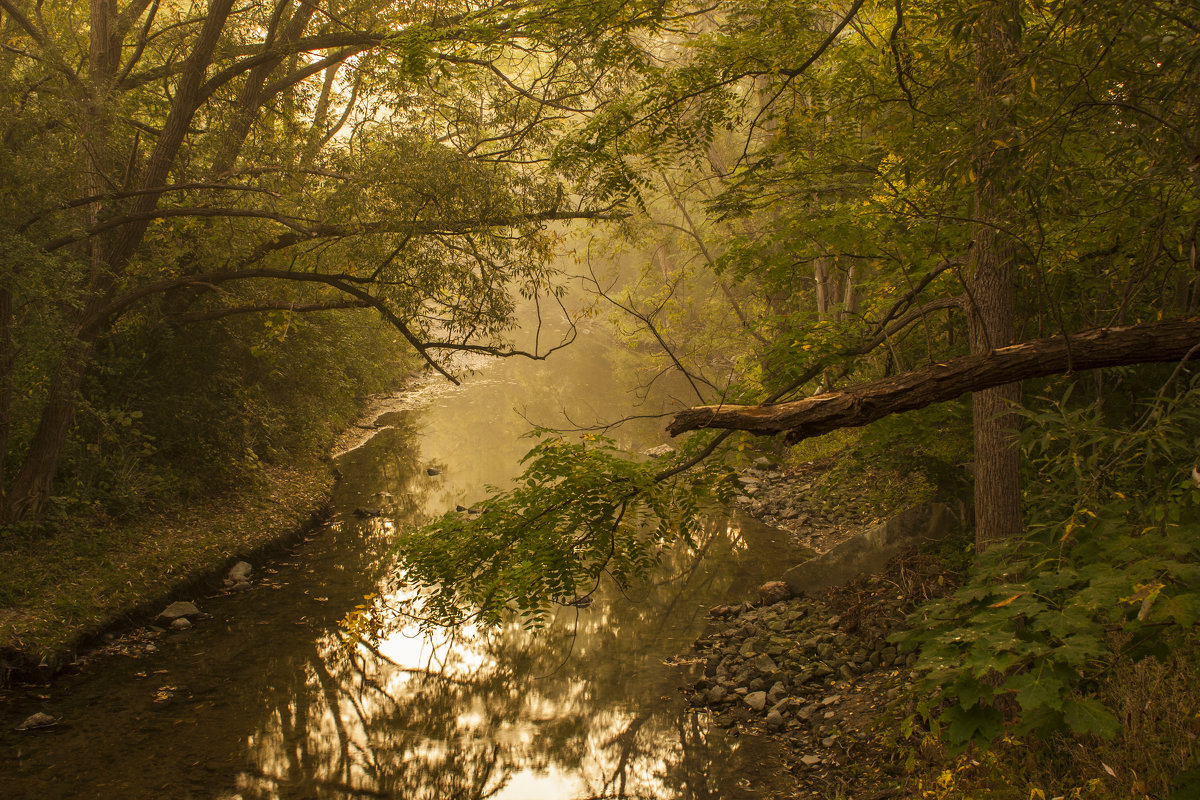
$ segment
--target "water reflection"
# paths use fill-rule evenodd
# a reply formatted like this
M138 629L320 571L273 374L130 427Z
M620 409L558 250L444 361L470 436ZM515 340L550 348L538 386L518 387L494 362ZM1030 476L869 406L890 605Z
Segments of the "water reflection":
M607 590L587 609L564 609L548 629L535 638L515 624L486 636L462 630L432 640L405 628L374 644L347 648L337 633L326 633L300 679L284 693L252 740L252 759L258 769L241 774L236 792L224 797L264 798L280 796L446 798L732 797L739 777L768 768L772 754L709 730L704 719L684 713L677 698L680 670L663 663L683 650L702 622L702 610L707 601L742 580L735 547L746 543L740 526L713 521L702 536L703 558L680 549L665 558L663 574L635 600Z
M479 499L485 485L507 484L529 442L515 438L528 426L514 405L539 422L586 421L590 407L617 414L636 409L602 344L545 363L507 362L491 368L460 389L430 386L382 417L370 440L337 459L344 478L335 491L330 524L273 574L258 571L254 590L244 595L199 600L212 617L185 633L162 636L156 651L107 660L61 682L48 706L64 724L36 738L0 730L0 796L7 798L366 798L745 798L777 796L769 776L783 773L782 756L755 738L732 739L686 710L677 690L687 667L672 663L704 626L707 607L747 591L788 555L776 532L751 522L712 521L699 538L698 553L678 549L664 555L662 572L630 598L606 586L588 609L567 608L537 637L513 625L485 636L464 629L430 640L401 629L370 645L346 646L336 623L369 594L405 591L388 554L393 538L433 515ZM628 446L656 445L659 425L651 421L617 435Z

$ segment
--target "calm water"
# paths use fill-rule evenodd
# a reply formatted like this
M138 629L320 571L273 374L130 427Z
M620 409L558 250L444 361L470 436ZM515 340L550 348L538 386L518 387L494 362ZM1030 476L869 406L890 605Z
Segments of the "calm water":
M369 442L337 458L344 478L336 489L330 522L284 562L255 566L255 588L240 596L196 598L210 617L189 631L154 638L155 651L99 658L38 696L19 699L0 732L0 798L405 798L751 798L776 796L785 773L781 754L756 737L731 737L686 709L678 689L692 666L684 662L712 604L749 596L755 584L793 557L779 533L749 521L712 520L698 554L672 553L657 579L628 596L609 590L587 609L566 609L549 629L534 637L515 626L484 636L466 629L429 639L401 630L372 647L345 645L336 623L368 594L404 591L388 555L390 541L421 520L483 497L485 484L504 485L530 442L518 439L530 423L561 423L563 411L580 424L635 408L619 353L594 343L559 354L546 363L506 362L489 366L460 387L429 383L399 399ZM44 707L63 721L48 731L18 734L10 729L25 715ZM661 442L660 421L616 433L621 443L640 448ZM384 516L363 520L352 513L362 505L382 509Z

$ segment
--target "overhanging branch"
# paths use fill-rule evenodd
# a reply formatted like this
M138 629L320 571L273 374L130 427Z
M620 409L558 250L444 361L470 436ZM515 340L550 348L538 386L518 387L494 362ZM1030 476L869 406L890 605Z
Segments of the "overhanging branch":
M1200 318L1186 318L1119 328L1091 330L1067 336L1048 337L994 350L986 355L961 357L896 376L777 405L693 407L678 413L667 429L672 435L703 428L724 428L764 435L786 433L789 444L837 429L864 425L891 414L917 409L965 394L1027 379L1087 369L1182 360L1200 341Z

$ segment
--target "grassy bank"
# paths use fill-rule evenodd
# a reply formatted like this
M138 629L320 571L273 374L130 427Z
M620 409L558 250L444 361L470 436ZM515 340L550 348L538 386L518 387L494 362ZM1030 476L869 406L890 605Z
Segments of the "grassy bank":
M251 558L290 542L314 520L326 504L332 479L328 463L313 458L295 466L263 466L258 479L244 488L170 514L149 514L130 522L99 527L64 523L34 534L15 533L0 539L0 680L38 670L53 671L70 662L76 650L109 629L154 615L160 604L182 590L219 586L224 570L237 558Z

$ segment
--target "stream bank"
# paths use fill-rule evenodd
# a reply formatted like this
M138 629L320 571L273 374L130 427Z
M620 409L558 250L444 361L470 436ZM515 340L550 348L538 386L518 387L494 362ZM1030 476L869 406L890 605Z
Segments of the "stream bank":
M949 593L958 582L936 544L905 548L883 568L839 586L794 597L786 582L776 581L760 585L757 599L734 598L709 610L710 624L685 659L693 665L693 677L683 691L694 711L736 735L768 737L791 753L792 797L841 797L875 800L900 796L907 776L902 756L910 750L899 742L898 721L911 712L906 690L917 654L902 652L888 637L905 627L905 618L920 602ZM842 514L824 512L822 502L810 496L814 485L831 466L830 462L807 463L786 470L763 458L741 473L744 492L737 504L762 521L788 530L795 542L824 555L871 527L872 518L843 507Z
M178 513L148 515L134 522L97 529L64 527L47 536L27 539L14 536L0 547L0 686L21 680L45 681L75 661L81 652L112 640L114 635L148 621L170 601L218 591L228 566L241 558L256 563L286 551L320 523L333 481L328 462L313 460L305 464L262 468L259 481L234 495L224 496L203 507L191 507Z
M17 681L45 681L89 652L124 648L117 638L127 633L135 646L145 636L142 630L170 601L189 600L221 591L228 568L240 560L255 565L283 556L323 524L337 475L329 456L313 457L285 465L262 465L256 481L238 490L171 513L146 514L135 520L98 527L64 523L47 536L13 534L0 541L0 688ZM330 453L335 455L357 446L375 433L378 418L389 411L404 391L367 397L357 417L331 442ZM429 380L414 380L421 387Z

